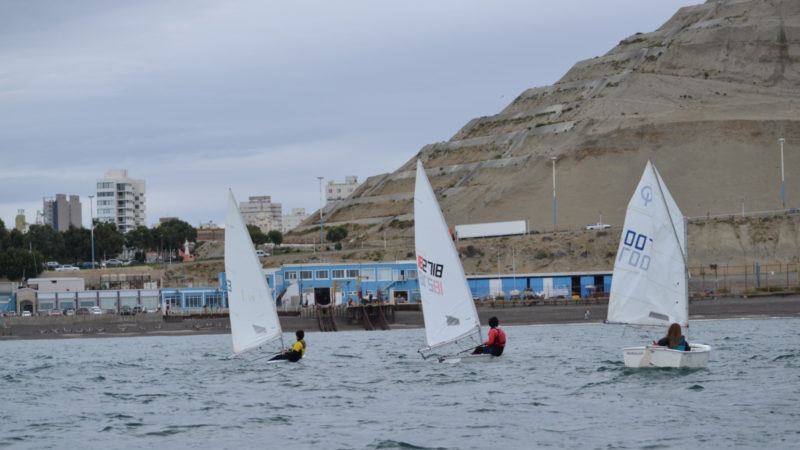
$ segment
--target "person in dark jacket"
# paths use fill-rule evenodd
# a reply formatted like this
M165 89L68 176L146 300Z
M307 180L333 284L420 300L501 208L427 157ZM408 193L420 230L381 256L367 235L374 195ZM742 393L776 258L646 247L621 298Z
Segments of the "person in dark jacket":
M506 336L503 330L498 327L499 323L498 319L492 316L489 320L489 324L491 328L488 334L488 340L483 344L475 348L472 354L491 354L497 356L502 355L506 342Z
M657 343L658 346L666 346L671 349L683 351L690 351L691 349L689 344L682 335L681 326L677 323L672 323L668 329L667 336L661 339Z

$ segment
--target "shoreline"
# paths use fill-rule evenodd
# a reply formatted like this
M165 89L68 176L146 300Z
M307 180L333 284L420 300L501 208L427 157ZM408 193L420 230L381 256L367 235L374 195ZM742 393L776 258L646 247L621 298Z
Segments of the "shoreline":
M0 341L19 340L99 338L155 336L186 336L202 334L230 334L229 318L182 317L173 316L167 321L162 315L150 314L137 316L89 316L26 318L17 317L7 318L0 317ZM800 295L745 297L695 298L690 303L690 320L800 317ZM602 323L606 317L607 303L601 299L598 303L580 304L478 307L478 313L481 323L487 323L489 317L496 316L502 325L511 326L582 323ZM388 330L424 328L423 312L397 310ZM285 333L290 333L297 329L304 329L307 333L319 332L316 318L297 316L280 316L281 326ZM337 331L365 331L363 324L348 323L347 318L337 318ZM584 315L588 309L591 317L586 321Z

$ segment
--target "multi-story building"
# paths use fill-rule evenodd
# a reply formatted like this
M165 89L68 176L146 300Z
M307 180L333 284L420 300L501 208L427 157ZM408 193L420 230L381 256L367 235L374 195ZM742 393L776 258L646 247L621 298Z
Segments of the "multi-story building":
M80 197L76 195L70 195L68 200L66 194L56 194L55 197L43 198L43 206L44 224L49 225L54 229L58 231L67 231L71 225L77 228L82 227L82 213Z
M145 180L137 180L129 178L127 170L123 169L112 169L106 173L104 177L97 180L97 221L107 223L114 223L121 232L125 233L138 227L146 225L146 203L145 198L146 184Z
M266 233L272 230L282 230L282 205L279 203L271 203L271 196L250 196L248 201L244 202L240 202L240 210L243 220L246 224L258 226L262 232Z
M305 220L309 216L306 212L305 208L292 208L291 213L283 216L283 225L281 229L282 233L286 233L290 231L296 227Z
M224 229L219 226L212 221L206 223L201 223L197 229L197 241L224 241Z
M26 234L29 228L29 225L25 216L24 209L19 209L17 215L15 219L15 229Z
M326 190L326 203L334 202L345 199L355 191L360 185L357 180L357 176L345 176L345 183L336 183L332 180L329 181Z

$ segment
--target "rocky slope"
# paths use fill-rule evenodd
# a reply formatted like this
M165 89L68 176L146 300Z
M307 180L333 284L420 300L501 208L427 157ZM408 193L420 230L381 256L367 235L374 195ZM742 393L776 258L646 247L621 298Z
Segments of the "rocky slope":
M648 158L654 161L685 216L724 219L731 214L781 210L781 164L778 138L785 138L788 207L800 207L800 180L793 180L800 166L800 152L792 151L800 141L800 2L793 0L722 0L681 9L658 30L627 37L605 55L576 63L555 85L526 90L500 113L470 121L448 141L427 145L395 172L370 177L350 199L324 208L326 225L347 224L355 241L386 239L403 241L413 237L413 188L415 159L422 160L450 225L505 220L528 220L533 230L575 230L600 218L618 228L623 222L625 207ZM700 232L698 239L709 239L700 258L710 260L740 246L735 233ZM302 228L286 237L286 242L310 242L318 229L318 215L313 213ZM556 157L557 219L553 224L553 161ZM762 244L766 256L775 239ZM796 255L796 237L787 253ZM797 236L796 228L783 234Z

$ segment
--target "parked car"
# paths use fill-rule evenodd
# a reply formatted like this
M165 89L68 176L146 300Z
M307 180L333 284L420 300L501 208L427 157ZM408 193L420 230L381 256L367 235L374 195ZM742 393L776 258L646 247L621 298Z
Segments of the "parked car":
M91 267L97 268L101 267L100 266L100 265L96 260L93 264L91 261L84 261L79 264L80 268L84 269L93 268Z
M123 261L116 259L108 259L110 260L103 261L102 264L103 267L121 267L124 265Z
M594 224L590 224L585 227L586 230L596 230L607 229L611 227L609 224L601 223L602 222L598 222Z
M786 210L786 214L795 214L800 213L800 209L796 208L791 208Z
M59 272L63 271L77 271L81 270L77 266L69 264L59 266L54 270Z
M141 314L146 312L141 305L137 305L132 308L132 314L136 315L137 314Z
M22 317L31 317L32 315L31 311L26 310L22 312Z
M51 309L48 315L53 316L60 316L62 315L62 311L59 309Z
M93 306L89 308L90 312L90 314L94 315L98 315L103 314L103 312L100 307L96 306Z
M259 258L271 256L269 255L271 254L262 250L256 250L256 254Z
M85 307L80 307L82 308L78 308L75 313L77 315L89 315L90 313L90 312L89 308Z
M125 305L120 308L119 314L122 315L131 315L133 314L132 309L130 306Z
M49 270L55 270L60 264L56 261L48 261L45 263L45 267Z
M68 316L74 316L76 312L75 309L71 308L67 308L63 310L63 315Z

